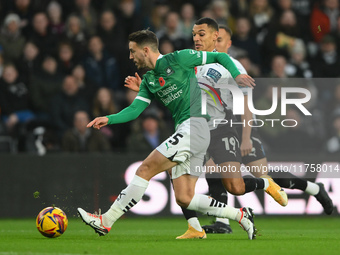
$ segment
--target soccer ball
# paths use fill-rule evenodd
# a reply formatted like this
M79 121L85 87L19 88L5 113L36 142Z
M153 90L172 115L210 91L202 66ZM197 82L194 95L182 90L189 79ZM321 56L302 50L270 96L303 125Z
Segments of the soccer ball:
M43 236L51 238L59 237L61 235L66 231L68 224L68 220L66 215L60 208L54 207L48 207L44 209L38 214L38 215L36 219L36 225L38 230Z

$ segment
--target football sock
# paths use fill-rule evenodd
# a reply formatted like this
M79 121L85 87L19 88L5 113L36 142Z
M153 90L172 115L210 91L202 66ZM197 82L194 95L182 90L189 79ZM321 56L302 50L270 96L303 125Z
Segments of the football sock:
M228 200L228 195L226 190L220 178L222 178L221 177L219 173L209 174L209 178L206 179L209 187L209 192L210 196L223 203L227 204ZM229 225L229 219L216 217L216 222L220 222Z
M265 178L255 178L249 175L245 176L243 178L245 185L245 193L253 192L254 191L259 189L263 189L265 190L269 185L269 183L267 179Z
M306 193L310 195L313 195L314 196L318 194L320 190L320 187L315 183L309 181L305 181L307 182L307 186L305 190Z
M146 180L136 175L135 175L132 180L130 184L123 190L121 192L118 197L107 212L103 216L103 225L106 227L111 227L118 218L119 218L136 204L138 203L144 194L150 182Z
M225 188L222 183L220 174L215 173L209 175L209 178L206 178L207 184L208 182L209 192L210 196L219 201L223 203L227 204L228 199L228 195Z
M187 221L188 220L191 218L195 218L193 217L197 218L197 212L195 211L189 210L183 207L181 207L183 213Z
M293 189L298 189L304 191L309 194L306 190L307 188L307 181L296 176L288 172L270 172L270 174L273 178L274 181L279 185L284 188ZM318 187L317 188L311 184L310 186L311 192L315 192L315 190L319 188L318 185L314 184Z
M214 199L208 196L200 194L195 194L189 205L186 209L193 210L200 212L209 216L214 216L223 218L227 218L233 220L239 221L241 217L242 214L239 209L229 206Z
M198 231L202 232L203 231L201 227L200 223L197 217L193 217L189 219L188 218L188 223L195 229Z

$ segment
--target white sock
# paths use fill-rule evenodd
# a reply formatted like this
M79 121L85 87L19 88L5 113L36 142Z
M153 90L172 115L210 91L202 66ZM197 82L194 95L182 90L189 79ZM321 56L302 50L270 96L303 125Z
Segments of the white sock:
M209 216L214 216L223 218L227 218L233 220L239 221L242 213L237 209L233 207L227 205L212 198L205 195L199 194L195 194L189 205L186 209L193 210L200 212Z
M198 231L202 232L202 229L199 221L197 217L193 217L189 219L188 218L188 223L195 229Z
M313 196L318 194L320 189L320 187L316 184L312 182L308 181L307 182L307 186L305 190L306 193L310 195L314 195Z
M269 186L269 182L267 178L260 178L264 180L264 186L263 190L266 190Z
M225 218L222 218L216 217L216 222L220 222L226 224L227 225L231 225L229 223L229 219Z
M136 204L138 203L144 194L148 186L149 182L146 180L136 175L133 178L133 179L129 185L123 190L121 192L117 199L114 202L110 208L103 216L103 225L106 227L111 227L117 219L118 219L125 213L129 210Z

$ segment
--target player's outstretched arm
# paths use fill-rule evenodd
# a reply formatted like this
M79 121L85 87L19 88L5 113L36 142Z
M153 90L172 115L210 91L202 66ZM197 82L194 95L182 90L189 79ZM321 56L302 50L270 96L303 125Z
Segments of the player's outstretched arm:
M252 77L246 74L238 74L240 75L236 76L235 80L238 85L243 87L247 87L254 88L255 85L256 87L255 81Z
M125 82L124 86L136 92L139 92L139 87L142 81L142 80L136 71L135 76L136 77L131 76L127 76L125 79Z
M98 117L96 118L89 123L87 125L88 129L89 127L93 127L99 130L102 127L107 125L108 123L108 118L106 117Z

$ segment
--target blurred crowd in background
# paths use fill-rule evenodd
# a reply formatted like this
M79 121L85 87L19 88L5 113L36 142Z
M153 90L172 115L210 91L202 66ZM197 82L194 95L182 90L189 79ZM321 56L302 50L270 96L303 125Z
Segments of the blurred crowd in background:
M265 125L259 129L266 149L275 152L320 152L333 153L340 152L340 78L340 8L338 0L195 0L188 1L172 0L104 0L100 1L82 0L0 0L0 152L22 152L43 154L62 151L79 152L90 151L149 152L173 132L173 125L170 114L156 101L134 122L104 127L100 131L85 127L92 118L118 112L134 100L136 93L124 88L124 79L137 71L129 56L127 36L137 30L148 28L156 33L160 42L160 52L164 54L187 48L193 48L192 28L196 20L202 17L213 17L218 23L228 25L233 33L230 54L242 63L250 75L256 78L277 78L271 83L258 83L254 93L254 104L259 109L269 109L272 102L272 87L289 86L305 87L312 92L312 98L305 106L313 116L305 116L299 109L291 107L287 112L287 116L281 116L280 107L271 115L261 118L292 119L299 121L295 128Z

